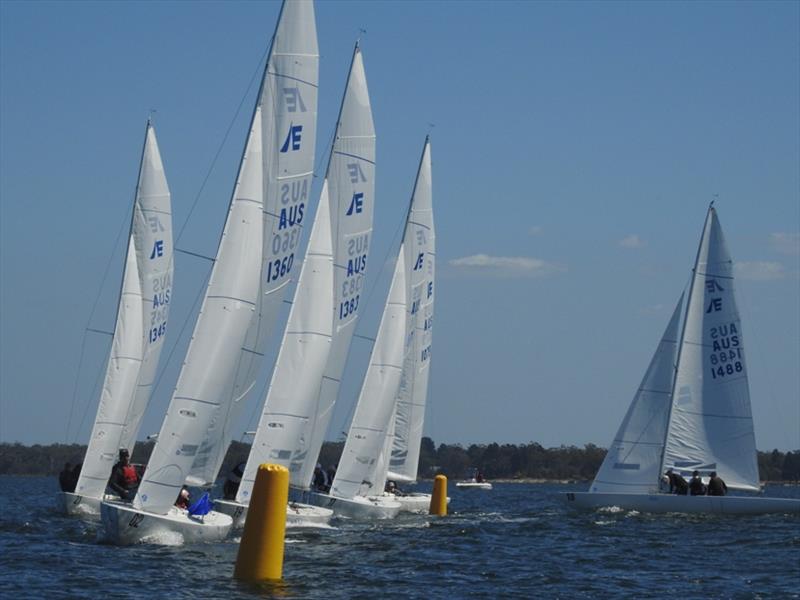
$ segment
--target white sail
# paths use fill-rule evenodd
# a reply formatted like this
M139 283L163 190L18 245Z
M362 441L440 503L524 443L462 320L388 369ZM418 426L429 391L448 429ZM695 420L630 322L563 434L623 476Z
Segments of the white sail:
M139 199L134 208L133 234L135 242L144 314L144 330L143 357L135 397L129 408L120 444L121 448L133 449L152 391L166 332L172 289L174 253L170 194L152 124L148 129L138 189Z
M291 467L291 460L299 455L305 456L307 448L305 434L308 424L316 410L321 378L330 352L333 322L332 318L333 296L333 258L330 211L326 181L323 187L304 262L300 274L289 317L263 410L236 498L237 502L248 504L259 465L266 462Z
M219 416L215 429L211 430L199 451L190 474L190 481L214 482L231 439L231 429L263 365L263 355L285 296L301 258L297 253L305 216L308 211L315 151L319 57L313 4L313 0L286 0L282 6L268 58L257 104L261 111L261 126L263 177L263 235L260 289L254 313L241 348L226 413Z
M203 442L219 428L223 426L232 401L232 390L243 340L247 332L258 298L262 239L262 178L260 109L256 109L247 147L241 162L240 171L206 293L178 382L143 479L133 503L135 508L163 515L172 507Z
M334 496L346 498L383 492L384 482L374 480L392 419L403 366L406 331L406 287L405 244L401 244L400 250L388 296L364 381L353 418L330 492Z
M286 330L248 462L237 495L237 502L248 502L258 465L265 460L286 466L290 471L290 485L304 489L309 486L313 469L327 426L342 370L336 376L337 384L332 401L323 388L332 368L343 368L357 314L367 259L372 225L375 139L365 75L360 50L356 45L338 121L337 129L309 246L315 248L314 257L310 254L304 263ZM327 252L331 257L330 283L324 282L324 257ZM323 232L327 226L330 250L323 250ZM334 358L334 353L345 354L343 358ZM321 407L329 408L320 416ZM313 358L303 359L306 353Z
M677 353L680 319L683 300L681 296L647 370L602 464L590 488L591 492L657 493L670 408Z
M733 266L715 211L712 205L708 212L693 272L680 347L663 466L687 474L697 469L704 474L716 470L731 489L759 490L758 467L741 324L734 296Z
M97 413L76 491L80 495L101 499L120 448L132 449L151 392L153 375L156 369L166 327L171 290L173 253L170 196L153 127L148 121L140 169L119 303L110 356Z
M398 393L394 426L394 434L388 476L392 479L400 481L416 481L428 388L430 366L434 303L435 248L435 235L432 204L432 182L430 141L426 139L414 189L404 241L406 256L407 279L409 290L407 323L408 329L407 342L409 346L405 355L404 368Z
M338 122L336 134L326 176L329 187L333 238L334 274L333 336L330 354L322 380L317 408L306 434L308 451L298 471L291 474L293 485L305 488L310 486L316 459L319 454L332 414L352 338L364 298L365 273L368 262L373 221L375 162L375 134L361 49L356 45Z

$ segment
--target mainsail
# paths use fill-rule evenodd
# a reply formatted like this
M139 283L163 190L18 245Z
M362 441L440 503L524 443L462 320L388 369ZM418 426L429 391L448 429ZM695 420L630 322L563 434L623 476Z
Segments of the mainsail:
M416 481L429 381L434 305L435 238L432 201L432 181L430 140L426 139L414 188L404 239L406 274L408 290L406 350L402 375L397 397L392 438L391 454L388 466L390 478L399 481Z
M602 464L590 488L594 492L651 493L657 491L671 401L677 351L680 319L683 300L681 296L647 370Z
M141 418L149 399L166 329L172 284L173 254L170 196L153 126L148 120L138 180L113 340L98 410L76 490L77 494L102 499L114 463L120 448L132 449L141 423Z
M758 467L741 324L734 296L733 266L713 204L709 208L692 276L678 358L668 430L662 468L671 468L685 474L698 470L704 474L717 470L730 488L755 491L759 490Z
M189 476L189 482L202 485L214 483L231 439L231 428L256 380L263 363L264 352L288 288L300 262L298 252L304 218L308 211L315 150L319 61L313 0L286 0L282 6L266 65L257 104L261 117L260 137L262 142L263 204L263 238L261 248L260 290L249 326L238 353L233 384L225 393L227 397L199 449Z
M264 459L290 468L291 485L298 488L308 487L329 420L359 309L371 235L374 192L375 137L361 51L356 45L337 125L337 129L309 246L316 249L305 261L289 320L248 462L237 496L238 502L248 502L258 464ZM327 253L332 257L331 285L325 284L325 262ZM314 360L303 360L307 351ZM322 316L323 309L329 312L327 317ZM313 348L303 349L313 341Z

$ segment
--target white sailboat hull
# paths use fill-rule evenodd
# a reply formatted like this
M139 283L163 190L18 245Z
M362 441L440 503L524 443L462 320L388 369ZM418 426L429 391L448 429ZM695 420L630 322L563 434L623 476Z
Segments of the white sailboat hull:
M626 510L636 510L641 512L658 513L750 514L786 513L800 515L800 499L735 496L688 496L665 494L628 494L622 493L585 492L581 493L567 493L566 498L568 505L575 508L590 509L615 506Z
M173 540L177 534L184 543L211 542L222 541L228 534L234 521L229 515L213 511L201 517L193 517L188 515L187 511L174 507L164 515L137 510L130 505L117 502L104 501L101 505L101 520L103 528L103 541L118 545L125 545Z
M87 516L100 517L101 499L69 492L58 492L56 498L57 508L63 513L72 516ZM112 495L106 495L104 500L113 500L118 498Z
M307 527L316 527L328 524L333 515L333 511L322 507L293 502L287 503L286 517L286 528ZM233 530L244 529L248 505L228 500L214 500L215 510L230 516L233 520Z
M383 497L395 500L400 503L401 507L400 512L403 513L428 514L430 508L431 494L419 493L414 492L402 495L396 495L384 492ZM449 505L451 497L447 497L447 504Z
M391 519L396 517L402 509L401 504L396 499L380 496L372 496L368 497L358 496L351 498L340 498L320 493L310 493L309 500L312 504L332 510L335 515L356 519Z
M488 482L462 481L456 483L456 488L467 489L471 489L492 490L492 484Z

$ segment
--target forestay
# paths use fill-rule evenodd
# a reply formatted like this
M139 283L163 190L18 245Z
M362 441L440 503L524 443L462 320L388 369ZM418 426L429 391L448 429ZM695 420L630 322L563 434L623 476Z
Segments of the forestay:
M400 481L416 481L427 397L430 366L434 305L435 248L435 235L432 202L431 143L426 139L414 188L404 240L408 291L406 351L402 376L398 392L394 422L394 429L388 477Z
M383 492L383 482L374 479L391 422L403 366L403 355L407 330L406 325L407 291L406 286L405 243L402 243L398 256L388 296L364 381L353 418L330 492L334 496L349 498L359 495L377 494Z
M259 292L262 234L262 177L260 109L256 109L249 137L212 272L184 364L143 480L133 503L135 508L165 515L173 505L195 459L200 446L210 433L223 426L232 400L232 390L242 344L253 314Z
M141 418L149 400L166 328L171 293L173 256L170 196L153 126L148 120L139 174L115 327L108 364L96 417L76 491L80 495L102 499L119 448L132 449L141 423Z
M683 300L681 296L641 383L590 489L591 492L657 493L671 401L677 351L680 319Z
M689 475L695 469L702 472L717 471L730 488L757 491L759 487L757 459L741 324L735 301L732 262L713 205L709 209L693 272L679 354L663 466Z
M324 181L319 204L287 324L270 385L243 476L237 494L237 502L248 504L259 465L263 463L272 463L291 468L293 460L302 462L307 452L306 430L316 408L321 379L330 352L332 332L333 282L333 264L330 210L327 185Z
M313 2L309 0L286 0L282 6L266 65L257 104L261 111L261 126L263 177L263 241L261 251L260 289L252 319L241 347L237 363L226 414L221 414L198 452L191 473L191 480L208 484L215 480L231 439L231 429L249 392L253 387L263 364L263 356L289 285L301 259L297 253L305 217L308 213L315 150L319 59Z

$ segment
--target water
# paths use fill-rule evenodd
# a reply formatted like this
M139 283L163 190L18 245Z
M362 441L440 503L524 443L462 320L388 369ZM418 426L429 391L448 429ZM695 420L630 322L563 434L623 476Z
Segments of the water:
M269 598L366 598L384 594L405 598L574 598L621 597L800 598L800 518L775 515L753 517L644 515L628 511L573 512L560 499L564 491L580 491L585 485L497 484L492 492L458 490L451 485L450 515L442 519L406 515L393 521L370 523L338 522L334 528L288 531L283 584L256 586L236 582L231 577L238 547L236 538L219 544L183 545L180 539L161 539L159 544L118 547L96 543L97 524L59 515L53 509L57 485L54 478L0 477L0 596L7 598ZM768 495L799 497L797 487L772 487Z

